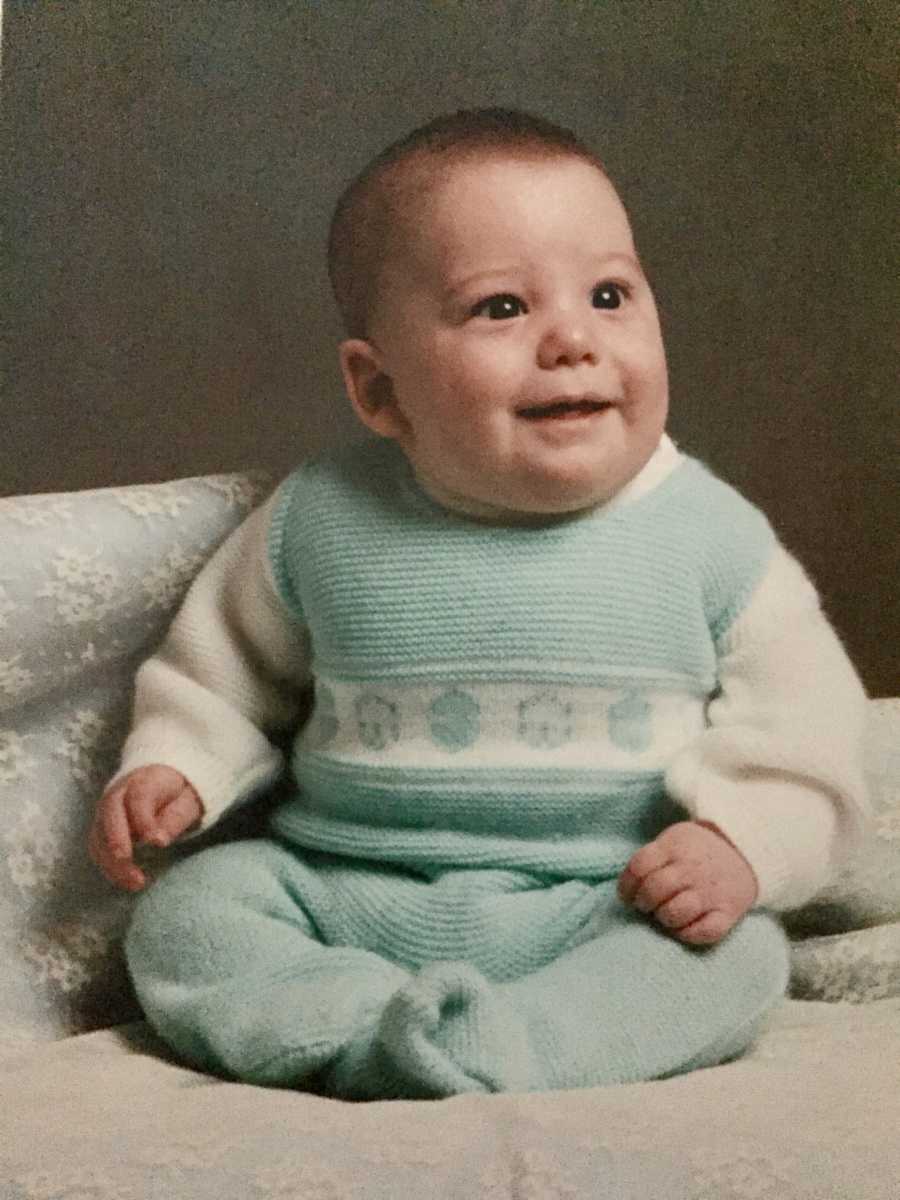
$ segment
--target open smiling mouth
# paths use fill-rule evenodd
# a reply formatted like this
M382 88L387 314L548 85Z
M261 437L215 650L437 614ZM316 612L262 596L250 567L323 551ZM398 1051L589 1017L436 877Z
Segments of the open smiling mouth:
M558 397L544 403L517 409L518 416L531 421L575 419L596 414L612 407L612 402L594 396L585 396L581 397Z

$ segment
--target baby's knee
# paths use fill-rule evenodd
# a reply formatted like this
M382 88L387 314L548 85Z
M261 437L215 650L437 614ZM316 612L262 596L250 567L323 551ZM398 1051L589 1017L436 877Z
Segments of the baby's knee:
M212 902L220 906L236 900L241 903L258 901L264 904L283 887L283 872L281 860L287 853L275 844L259 838L202 849L174 864L138 898L137 911L146 910L150 911L187 908Z
M700 1052L681 1065L681 1071L711 1066L739 1057L752 1045L764 1028L769 1014L782 1000L787 989L789 974L789 946L779 922L768 912L758 910L747 915L721 943L699 952L712 967L705 998L710 1006L707 1011L715 1014L706 1032L709 1039Z
M204 938L204 930L221 923L235 907L270 907L280 888L267 857L267 843L249 841L204 849L175 864L137 898L125 942L126 956L131 963L171 956L173 947Z
M201 852L176 864L137 897L131 916L125 940L125 953L130 966L159 960L179 942L185 929L197 923L205 902L201 860L206 852Z
M740 976L748 1001L757 1001L764 1007L777 1002L787 991L790 969L790 953L788 940L780 923L772 914L764 910L755 910L747 914L726 939L733 963Z

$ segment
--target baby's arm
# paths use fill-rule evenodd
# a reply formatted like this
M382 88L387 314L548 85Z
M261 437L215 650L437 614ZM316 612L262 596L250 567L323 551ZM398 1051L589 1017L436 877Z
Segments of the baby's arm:
M860 759L866 695L842 647L819 607L818 597L798 564L779 546L763 581L728 633L719 663L720 690L708 707L708 728L671 762L666 777L668 793L688 810L689 826L707 826L690 835L696 849L702 833L712 832L735 851L729 871L738 899L744 895L739 859L751 868L759 892L750 902L781 911L802 905L821 889L843 857L857 845L868 816ZM667 868L654 865L682 825L675 825L635 856L644 875ZM623 887L629 893L628 867Z
M282 769L282 756L266 734L289 726L298 720L303 689L309 677L306 630L289 618L276 592L268 564L267 537L277 493L234 532L197 576L161 647L137 674L133 726L124 748L121 766L101 799L90 839L92 856L113 880L125 887L139 880L130 858L134 843L153 839L154 832L177 836L196 825L207 828L232 804L272 782Z

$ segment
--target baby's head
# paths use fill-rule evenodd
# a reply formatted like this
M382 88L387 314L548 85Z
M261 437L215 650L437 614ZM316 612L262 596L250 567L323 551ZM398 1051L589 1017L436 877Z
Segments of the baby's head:
M639 264L625 211L599 160L568 131L523 113L488 108L437 119L381 153L346 190L335 212L329 242L329 272L349 336L341 345L341 364L350 399L363 422L376 433L398 440L426 492L447 507L483 518L507 520L587 509L610 498L635 476L655 450L664 428L668 399L665 359L653 296Z

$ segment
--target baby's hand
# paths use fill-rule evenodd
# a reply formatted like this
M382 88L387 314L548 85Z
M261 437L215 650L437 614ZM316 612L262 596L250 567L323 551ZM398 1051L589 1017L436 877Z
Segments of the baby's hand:
M685 821L670 826L633 856L619 879L618 890L620 899L651 915L678 939L691 944L712 944L723 938L754 904L758 894L758 881L746 858L712 825L703 822Z
M160 764L139 768L120 780L102 796L98 804L88 843L91 857L109 881L126 890L139 891L146 885L146 876L134 862L134 847L141 843L164 847L200 820L204 811L197 792L178 771Z

